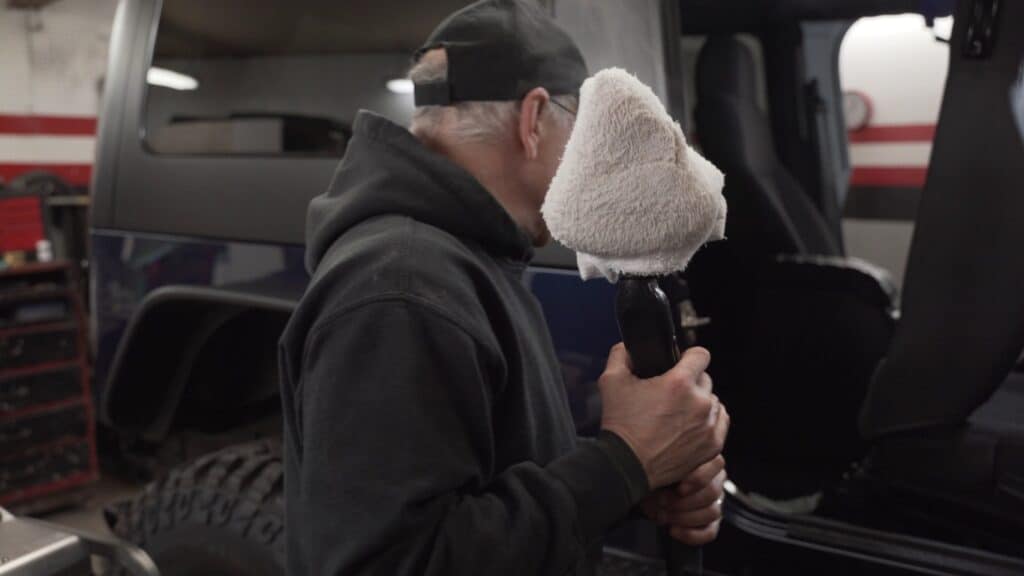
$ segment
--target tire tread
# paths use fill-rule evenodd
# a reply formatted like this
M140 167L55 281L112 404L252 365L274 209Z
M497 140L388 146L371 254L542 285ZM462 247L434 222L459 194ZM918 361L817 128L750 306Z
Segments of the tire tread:
M231 447L204 456L170 471L166 476L150 484L132 499L109 506L105 512L107 523L115 534L145 549L148 542L159 533L181 525L220 526L263 547L268 547L284 569L284 546L283 467L279 440L261 440Z

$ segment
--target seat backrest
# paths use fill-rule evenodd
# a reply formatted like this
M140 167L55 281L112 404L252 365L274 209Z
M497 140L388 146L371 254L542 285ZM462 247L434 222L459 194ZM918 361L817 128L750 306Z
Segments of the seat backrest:
M991 53L977 58L971 51L985 44L986 38L980 34L976 45L965 40L977 3L961 0L958 4L950 48L950 64L929 168L919 207L904 282L901 317L885 363L878 370L861 415L861 431L868 439L930 427L959 425L992 396L1016 364L1024 343L1024 224L1024 141L1016 126L1009 90L1020 81L1024 49L1024 2L999 3L997 32L987 39L992 42Z
M696 112L697 133L705 156L726 174L725 194L729 207L726 235L738 252L757 255L794 254L841 255L841 250L820 213L797 181L782 164L775 153L769 118L757 105L757 89L754 60L749 48L733 36L712 36L705 44L698 59L697 70L698 102Z

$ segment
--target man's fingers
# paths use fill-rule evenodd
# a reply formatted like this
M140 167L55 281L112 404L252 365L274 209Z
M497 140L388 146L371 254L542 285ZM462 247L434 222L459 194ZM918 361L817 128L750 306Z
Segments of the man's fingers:
M676 527L682 527L690 529L698 528L709 525L722 517L722 502L717 500L710 505L695 510L681 511L671 511L667 513L666 517L669 524Z
M713 388L712 378L705 372L700 375L698 382L698 387L708 393L711 393Z
M728 413L725 405L721 403L718 415L718 419L716 423L714 432L716 441L718 445L724 448L731 423L731 418Z
M678 541L691 546L699 546L710 543L716 538L719 530L720 520L707 526L696 529L690 529L674 526L670 530L670 534L672 538Z
M618 372L627 371L631 372L631 363L629 355L623 343L620 342L612 347L609 353L606 368L606 372Z
M661 489L650 494L642 500L640 507L645 516L660 526L666 523L668 518L668 508L672 502L674 502L672 494L667 489Z
M685 497L708 486L725 468L725 459L720 453L716 457L701 465L679 483L676 488L676 493L680 496Z
M721 403L718 397L714 394L709 394L712 402L708 412L708 425L716 425L720 414Z
M710 363L711 357L710 353L707 349L697 346L689 348L683 353L682 357L672 370L681 372L684 376L692 379L698 381L701 374L705 372Z
M700 509L710 506L717 502L724 497L724 482L727 476L724 469L709 483L702 488L685 496L677 498L670 506L670 513L677 514Z

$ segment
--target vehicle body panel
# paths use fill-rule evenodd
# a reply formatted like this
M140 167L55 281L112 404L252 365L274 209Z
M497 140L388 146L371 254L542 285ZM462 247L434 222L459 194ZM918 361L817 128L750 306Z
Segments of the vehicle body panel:
M92 216L94 264L91 274L97 392L106 407L116 403L109 398L131 387L153 387L153 395L163 395L160 382L120 382L118 359L128 357L129 325L142 326L146 320L135 316L155 309L146 303L158 289L163 300L174 287L206 287L224 294L282 290L284 300L298 301L308 277L302 263L306 206L311 198L326 189L339 160L333 157L252 155L240 156L206 156L154 153L146 144L147 69L153 56L162 0L125 0L119 8L113 32L108 75L112 81L104 96L93 185L96 202ZM571 395L592 388L612 344L619 338L612 314L613 288L604 281L584 283L575 275L575 256L562 246L541 249L526 279L541 301L550 323ZM664 33L677 34L678 27L665 26L661 17L674 3L652 0L614 9L565 0L554 11L583 43L593 47L603 64L615 64L615 59L636 60L643 76L671 103L681 101L656 59L652 66L649 52L633 46L607 46L604 31L579 22L586 17L598 18L606 26L628 26L641 32L657 55L670 53L659 40ZM574 397L571 403L583 429L595 428L594 401ZM615 18L615 10L633 12L628 22ZM105 414L110 424L118 421L117 414ZM175 410L174 399L166 399L168 410Z
M155 386L155 382L122 382L117 377L117 350L128 340L130 324L143 321L149 301L173 289L199 287L244 297L261 296L285 306L296 303L301 296L309 279L303 263L304 250L302 246L216 241L105 230L93 232L93 267L96 308L95 315L98 350L95 363L96 382L107 382L109 395L123 392L120 386ZM545 267L531 267L524 276L524 281L541 301L563 369L573 413L581 432L596 433L600 411L594 384L603 369L608 350L618 339L613 312L614 288L603 280L583 282L575 272ZM119 415L104 413L106 417L116 423ZM109 396L102 399L106 407L112 402ZM166 342L171 347L182 343Z

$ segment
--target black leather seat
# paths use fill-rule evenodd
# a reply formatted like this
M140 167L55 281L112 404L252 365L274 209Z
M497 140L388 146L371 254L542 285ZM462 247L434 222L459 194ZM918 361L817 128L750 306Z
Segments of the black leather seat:
M871 376L892 337L892 291L871 267L847 260L820 212L775 154L769 119L757 106L754 61L747 47L732 37L720 36L708 40L698 60L697 134L705 156L726 174L725 194L729 207L725 241L706 246L694 259L687 274L697 311L713 319L700 338L712 350L714 386L734 417L726 452L732 477L740 488L784 500L820 491L839 479L844 471L866 451L856 429L857 414Z
M1020 393L991 397L1020 354L1024 321L1007 310L1020 310L1018 243L998 244L999 239L1024 237L1019 223L1003 214L1020 214L1021 196L1015 193L1022 167L998 165L981 143L963 144L963 134L973 134L991 144L997 137L1006 150L1022 146L1003 110L980 115L989 125L980 132L972 115L944 117L936 148L943 139L959 143L942 149L950 157L935 163L925 192L907 274L906 311L895 341L891 287L867 265L844 258L822 215L776 156L768 117L757 106L754 63L747 46L728 36L709 39L698 60L697 132L705 155L726 173L727 240L705 248L695 258L687 275L698 311L713 318L701 341L712 350L714 386L734 417L727 452L731 476L740 488L783 500L830 488L853 461L864 460L855 477L869 481L872 505L886 521L916 526L893 510L904 509L932 535L952 517L957 519L949 538L971 539L1004 552L1016 544L1004 538L1022 526L1024 459ZM867 459L868 445L855 430L862 403L861 432L874 444ZM969 306L971 311L950 315L950 302ZM1003 384L1004 392L1024 389ZM977 197L979 187L992 193ZM968 96L975 88L960 86ZM992 267L979 270L982 260Z
M757 85L753 58L749 48L732 36L717 36L709 39L703 48L697 66L698 107L696 111L697 131L703 152L726 174L727 184L725 193L730 207L726 233L734 248L750 254L810 254L826 256L842 256L841 242L833 236L824 218L794 177L783 165L776 155L768 116L757 106Z
M1024 234L1021 217L1024 212L1024 140L1006 100L1007 87L1018 83L1024 48L1020 35L995 38L991 53L980 59L964 48L967 17L962 17L974 4L960 1L949 53L950 64L926 183L921 196L905 278L904 311L888 353L869 389L860 420L862 434L874 443L868 474L881 484L920 496L931 514L945 516L944 510L962 508L977 513L979 520L939 518L962 537L968 530L997 532L1011 552L1022 556L1021 535L1024 531L1024 385L1014 370L1024 346L1024 268L1020 263ZM1024 23L1024 3L1007 3L999 13L1003 30ZM1004 520L1013 527L997 529ZM978 535L976 541L997 540Z

